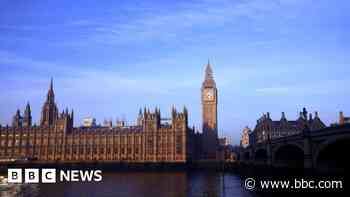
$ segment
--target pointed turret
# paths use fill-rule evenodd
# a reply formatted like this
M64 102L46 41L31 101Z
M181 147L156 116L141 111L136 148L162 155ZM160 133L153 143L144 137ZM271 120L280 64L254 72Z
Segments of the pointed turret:
M285 112L282 112L281 120L286 120Z
M303 112L302 112L304 120L307 120L308 117L307 116L308 113L305 107L303 108Z
M312 122L313 120L313 118L312 113L309 113L309 122Z
M157 116L158 114L158 108L156 106L154 112Z
M13 116L12 126L18 128L18 127L22 127L22 118L20 112L20 111L18 108L14 117Z
M47 95L47 102L50 103L54 103L54 97L53 82L53 78L51 78L49 88Z
M161 116L160 108L157 108L156 115L157 113L159 120Z
M29 102L28 101L25 109L25 111L24 116L29 115L30 116L31 115L31 111Z
M301 112L299 112L299 119L303 119L303 113Z
M142 116L142 109L140 107L139 112L139 116Z
M175 117L177 112L176 113L176 109L174 105L172 107L172 117L174 118Z
M208 59L208 63L206 67L205 74L205 79L213 79L213 72L209 61Z
M209 61L208 59L208 64L206 65L205 72L205 77L204 81L202 85L204 87L215 87L216 85L215 80L214 82L213 72Z
M186 127L187 127L188 121L188 112L186 106L184 106L183 109L183 113L185 120Z
M137 119L137 125L140 126L141 126L143 122L143 118L142 107L141 109L140 107L139 112Z
M316 118L319 119L319 115L317 111L315 111L315 120Z
M308 126L307 117L306 120L303 112L302 110L300 113L299 111L299 118L297 120L297 126L299 130L304 130L306 126L307 127Z
M269 119L271 119L270 116L270 112L267 112L267 119L271 120Z
M50 83L50 90L54 91L53 90L53 78L51 76Z
M285 130L287 130L290 126L290 125L285 115L285 112L282 112L280 123L280 129Z
M318 130L326 127L326 126L321 120L319 117L319 115L317 111L315 111L315 116L312 122L310 121L311 122L310 126L311 124L311 128L312 132L314 130Z
M50 126L54 126L56 119L58 118L59 112L55 103L54 93L53 86L53 78L51 78L46 100L42 108L40 124L42 126L48 127Z
M185 105L183 108L183 113L187 116L188 115L188 111Z
M25 127L31 127L32 125L32 119L30 105L28 101L26 107L24 114L23 123L24 128Z

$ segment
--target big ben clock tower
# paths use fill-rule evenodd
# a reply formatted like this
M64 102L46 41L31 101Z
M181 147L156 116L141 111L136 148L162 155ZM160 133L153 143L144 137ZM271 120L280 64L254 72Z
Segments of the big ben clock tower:
M202 110L202 119L203 139L203 143L202 141L203 147L202 146L203 153L203 157L206 159L216 159L216 153L218 142L217 119L217 112L218 94L215 81L214 82L213 74L209 60L205 72L205 78L202 84L201 92Z

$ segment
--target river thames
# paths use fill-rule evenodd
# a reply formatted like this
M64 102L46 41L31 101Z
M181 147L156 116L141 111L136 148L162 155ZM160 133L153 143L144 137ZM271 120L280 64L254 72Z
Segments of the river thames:
M212 197L241 196L248 197L260 195L245 189L242 183L242 178L236 174L232 173L227 173L223 174L219 172L206 172L202 171L190 172L183 171L179 172L104 172L102 182L84 183L71 182L67 183L45 184L30 184L19 186L7 191L0 191L0 197L18 196L23 197L59 197L63 196L68 197L128 197L130 196L135 197L141 196L146 197L183 197L187 196L192 197Z

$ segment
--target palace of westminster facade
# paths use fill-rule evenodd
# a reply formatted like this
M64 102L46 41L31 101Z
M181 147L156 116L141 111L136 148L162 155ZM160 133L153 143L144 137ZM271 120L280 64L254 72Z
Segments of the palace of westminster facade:
M13 119L12 126L0 126L0 159L4 160L13 159L11 160L22 159L43 162L87 162L96 161L133 162L137 163L150 162L160 162L181 163L201 159L216 159L218 150L217 117L217 108L218 94L211 67L208 61L205 73L205 77L201 91L203 127L203 133L194 132L196 131L188 126L188 112L186 108L179 112L174 108L172 108L170 121L165 124L162 118L160 112L157 108L152 112L148 109L140 110L136 125L124 127L96 127L86 128L73 126L74 116L73 109L70 113L67 109L60 113L55 102L55 98L52 79L51 80L45 103L42 108L40 122L40 126L33 126L31 111L29 103L27 105L23 117L18 109Z

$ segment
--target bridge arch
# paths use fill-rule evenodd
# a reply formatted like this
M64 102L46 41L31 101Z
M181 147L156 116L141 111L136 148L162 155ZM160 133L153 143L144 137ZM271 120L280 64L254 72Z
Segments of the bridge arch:
M292 143L294 144L287 143L289 144L283 144L278 146L274 149L272 157L273 159L273 165L277 166L278 167L284 167L299 168L303 168L304 164L304 150L302 145Z
M261 163L266 163L268 159L268 154L266 149L261 148L259 149L258 149L255 151L254 158L255 161Z
M319 145L315 152L314 157L313 159L317 169L326 172L330 170L337 171L343 171L350 166L350 163L347 157L344 153L344 151L349 149L350 145L350 136L338 136L327 140Z

